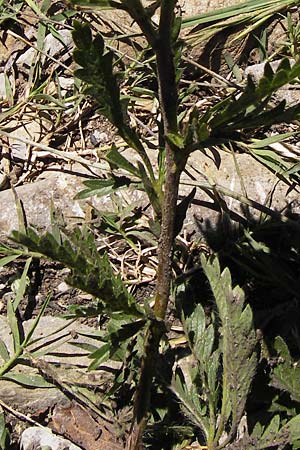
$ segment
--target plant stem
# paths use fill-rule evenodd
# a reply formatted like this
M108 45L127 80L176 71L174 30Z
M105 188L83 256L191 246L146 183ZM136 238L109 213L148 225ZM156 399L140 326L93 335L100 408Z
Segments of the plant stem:
M177 117L177 109L178 97L176 81L176 74L173 51L172 34L175 0L162 0L158 36L155 42L148 40L155 53L156 58L160 108L162 117L165 146L165 177L162 214L161 230L158 249L158 266L156 295L154 309L155 320L151 320L145 340L144 356L141 365L141 373L135 400L135 414L129 441L127 448L131 450L139 449L143 432L146 425L150 406L152 381L155 373L160 341L165 329L164 321L166 314L170 293L172 252L174 240L174 228L180 176L187 159L184 152L168 141L165 137L170 133L178 134ZM141 23L139 24L147 37Z

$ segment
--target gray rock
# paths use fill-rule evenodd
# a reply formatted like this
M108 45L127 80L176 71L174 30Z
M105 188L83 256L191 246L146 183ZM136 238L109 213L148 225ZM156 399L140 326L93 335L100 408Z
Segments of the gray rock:
M283 182L279 181L275 174L272 173L248 154L239 154L235 155L237 163L239 167L240 175L237 172L232 154L223 151L215 152L215 158L211 151L207 151L207 155L199 151L192 154L187 166L188 171L196 177L197 181L188 186L191 180L184 172L181 179L182 182L180 190L180 195L187 195L191 190L193 185L205 185L206 181L194 169L201 173L210 179L210 182L221 186L227 190L234 192L238 196L246 196L247 198L263 205L268 203L269 195L274 191L271 207L276 210L283 210L289 203L294 201L294 209L297 213L298 195L295 191L288 193L288 186ZM214 205L211 198L201 189L198 187L195 197L196 201L188 210L185 226L188 231L198 231L201 235L206 223L210 226L214 227L222 215L215 209L218 208L218 204ZM243 211L245 204L232 196L224 195L220 192L230 210L242 216L244 215ZM249 207L249 213L255 218L260 217L261 212L253 207ZM245 195L242 188L243 183L247 191Z
M38 427L30 427L23 431L20 441L21 450L38 450L42 449L57 450L81 450L81 447L79 447L68 440L54 434L52 432L50 429Z
M298 195L294 192L288 193L288 187L267 169L248 154L236 154L236 160L239 167L240 175L238 175L233 157L230 153L222 151L213 151L207 150L205 154L199 151L194 152L189 159L187 169L194 174L197 181L192 181L190 177L184 173L181 179L182 183L180 189L181 196L188 194L194 185L198 186L205 183L205 179L195 171L201 172L219 185L238 194L242 194L242 180L247 192L248 198L262 204L266 202L269 194L275 189L271 207L280 210L286 207L289 202L293 202L298 213ZM110 196L98 197L92 197L86 200L75 200L74 196L85 187L81 184L86 178L79 176L57 171L42 174L46 178L16 188L17 194L23 203L28 223L42 229L47 229L51 226L50 215L50 210L52 202L57 209L63 213L66 223L70 224L84 220L86 207L89 202L100 210L107 211L113 208ZM188 212L186 225L190 231L199 229L197 224L209 220L213 225L217 221L220 215L216 210L218 205L213 206L212 199L198 187L196 195L197 204L192 205ZM0 192L0 234L4 239L13 229L18 229L18 221L13 192L10 189ZM140 191L130 189L117 193L125 204L135 204L139 206L145 206L148 202L146 195ZM243 205L240 201L229 196L225 197L228 207L237 213L241 213ZM257 218L260 214L255 208L250 208L250 212ZM153 165L155 166L154 154L153 156ZM135 161L133 156L130 160Z
M44 41L44 46L43 51L52 57L56 57L60 54L60 61L64 61L70 56L69 52L73 45L73 42L71 30L63 29L59 31L61 40L59 40L50 33L46 37ZM46 57L42 57L42 62Z
M120 363L110 361L102 365L95 371L86 371L87 366L92 362L88 357L89 352L73 345L79 342L100 347L102 343L86 336L79 336L80 331L91 335L95 330L90 327L79 324L75 324L70 321L57 317L43 316L40 321L31 339L38 340L26 348L35 358L46 362L49 369L55 372L55 376L60 382L69 385L80 382L82 386L98 386L104 383L112 384L114 370L120 369ZM5 403L21 411L45 411L57 404L63 404L66 400L66 395L54 386L49 387L27 388L7 379L0 379L0 399ZM5 317L0 316L0 338L6 346L10 354L13 355L13 346L11 330ZM8 374L32 376L37 376L37 369L18 363ZM25 336L31 327L34 319L23 322ZM0 359L0 365L4 362ZM32 353L39 348L38 352Z
M23 203L28 224L32 224L39 228L47 229L51 225L50 214L50 210L52 202L56 208L63 212L66 218L84 217L84 212L79 202L73 199L75 195L81 188L81 178L64 173L54 172L50 176L43 180L21 186L16 188L17 195ZM9 235L11 231L19 229L19 227L14 195L11 189L0 192L0 233L2 237Z

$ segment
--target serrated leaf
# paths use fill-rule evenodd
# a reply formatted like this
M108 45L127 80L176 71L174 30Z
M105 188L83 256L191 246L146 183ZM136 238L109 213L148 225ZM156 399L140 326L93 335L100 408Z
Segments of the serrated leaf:
M227 390L225 395L223 391L223 402L226 402L222 405L223 417L222 419L225 423L230 418L230 412L235 419L231 426L234 430L238 425L243 415L252 380L254 376L256 367L256 356L254 349L256 341L254 329L252 321L252 314L249 304L244 308L244 294L241 288L237 286L233 289L231 285L231 276L229 271L226 267L221 273L218 259L214 257L207 260L202 254L201 259L202 267L209 281L212 291L214 295L221 325L220 330L222 338L221 344L221 349L223 372L223 389Z
M86 229L78 229L68 235L68 239L64 238L63 245L59 245L53 236L48 232L39 237L37 234L29 229L26 235L18 232L13 232L12 236L14 240L26 246L30 249L38 252L54 260L62 263L72 270L66 281L71 285L78 288L92 295L100 300L98 312L114 313L131 314L136 317L143 317L143 310L136 302L134 298L129 292L118 275L115 275L109 261L107 254L101 255L98 252L93 234Z
M290 437L289 442L293 443L295 441L300 439L300 414L291 419L288 423L284 425L283 430L284 433L287 429Z
M279 415L275 415L272 419L270 423L266 428L261 437L261 440L268 442L272 442L272 441L278 432L279 431L280 423L280 417Z
M92 39L90 27L86 24L81 24L75 20L74 25L74 30L72 34L77 47L74 51L75 60L80 64L81 68L75 71L75 76L85 82L87 86L85 92L90 95L92 95L99 104L101 113L107 117L118 129L121 136L125 137L125 120L123 116L123 108L120 97L120 91L116 80L116 76L113 69L113 54L111 50L104 51L104 42L102 36L98 33L96 37Z
M300 402L300 367L294 363L292 359L287 345L283 339L278 336L275 340L274 347L276 350L280 359L279 360L277 365L273 369L271 376L271 380L270 385L277 389L279 389L289 394L292 400Z
M215 397L215 402L217 402L216 393L218 386L218 374L219 366L220 354L219 350L216 350L211 356L209 361L207 373L208 384L210 391Z
M73 25L74 29L72 33L72 36L75 44L78 49L79 50L83 50L88 51L90 48L92 44L92 33L90 27L87 23L82 23L75 20L74 19Z
M268 62L266 62L264 66L264 77L268 79L269 80L271 80L273 78L274 74L274 72L270 63Z
M187 320L186 318L186 325L188 332L190 341L194 347L201 339L203 335L205 328L205 313L203 307L199 304L198 304L191 315Z
M209 434L209 420L207 416L207 410L205 405L200 405L198 397L194 391L193 387L189 390L186 385L182 371L178 368L176 372L175 377L170 387L171 390L176 396L179 399L181 407L190 420L198 426L202 431L207 438Z

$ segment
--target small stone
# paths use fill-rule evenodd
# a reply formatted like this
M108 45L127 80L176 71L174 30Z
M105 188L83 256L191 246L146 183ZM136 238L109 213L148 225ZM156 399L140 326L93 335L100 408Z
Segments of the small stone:
M20 446L22 450L35 450L43 448L49 448L52 450L81 450L80 448L68 440L53 434L50 429L37 427L29 427L22 433L20 441Z
M108 134L104 132L100 132L99 130L96 130L92 132L90 136L90 140L93 146L96 146L102 143L106 143L108 140Z
M62 282L57 286L57 290L61 293L65 293L71 289L71 288L66 282Z
M74 84L74 79L72 78L66 77L60 76L62 77L58 77L58 81L60 86L62 90L62 95L63 95L68 91L73 90Z

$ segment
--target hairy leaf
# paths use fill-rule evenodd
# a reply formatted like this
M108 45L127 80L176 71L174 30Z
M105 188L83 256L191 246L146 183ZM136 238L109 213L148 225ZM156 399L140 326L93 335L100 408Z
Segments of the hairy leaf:
M120 98L120 92L113 69L113 53L109 50L105 50L104 40L99 33L93 40L90 28L88 24L82 24L74 20L74 30L72 34L76 47L73 54L75 62L82 68L75 70L75 76L85 82L87 86L86 93L94 97L100 106L101 113L107 117L118 129L120 134L124 137L124 131L125 121L123 115L123 109Z
M271 385L276 388L286 392L290 395L291 399L295 401L300 402L300 369L299 365L294 363L292 359L288 348L286 344L282 338L278 336L275 341L275 349L277 350L279 359L277 364L274 368L271 375Z
M72 270L67 280L69 284L82 290L90 294L99 299L102 304L102 308L98 307L107 313L118 312L139 316L143 315L142 309L136 303L133 297L127 290L120 277L114 274L109 261L107 255L99 255L92 233L86 230L75 230L68 238L62 239L62 245L59 245L52 235L48 232L40 236L33 229L29 229L26 235L16 231L12 233L14 240L26 246L33 251L37 251L47 257L60 262Z
M209 281L216 303L220 320L220 330L221 336L220 347L222 355L223 365L222 384L223 382L223 402L227 403L223 405L225 417L221 420L228 420L231 411L231 433L234 435L245 409L245 405L255 371L256 367L256 356L254 349L256 342L255 332L253 327L252 312L249 305L244 306L244 292L237 286L233 289L231 285L231 278L229 270L225 269L221 274L219 263L216 258L208 261L202 255L201 260L203 269Z

